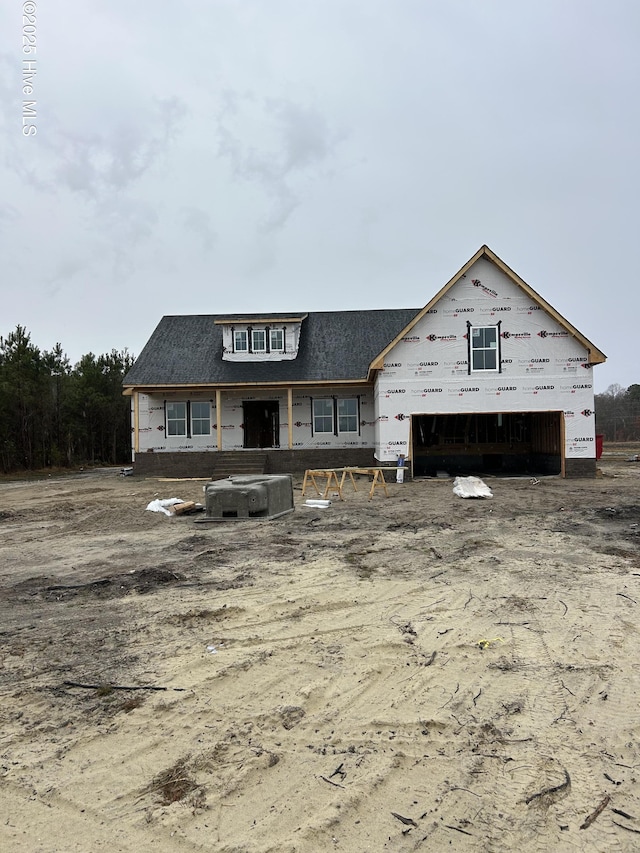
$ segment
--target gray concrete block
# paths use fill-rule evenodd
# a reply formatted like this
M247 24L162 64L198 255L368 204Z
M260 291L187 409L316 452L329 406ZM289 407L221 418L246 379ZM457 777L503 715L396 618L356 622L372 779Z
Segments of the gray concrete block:
M227 479L208 483L205 487L205 518L201 521L241 519L270 519L294 511L292 475L233 475Z

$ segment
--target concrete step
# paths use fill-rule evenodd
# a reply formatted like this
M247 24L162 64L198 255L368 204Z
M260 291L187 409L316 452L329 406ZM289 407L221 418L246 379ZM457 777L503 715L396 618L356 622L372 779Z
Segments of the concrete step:
M265 453L250 451L223 451L216 454L213 458L213 478L226 477L233 474L263 474L266 466L267 456Z

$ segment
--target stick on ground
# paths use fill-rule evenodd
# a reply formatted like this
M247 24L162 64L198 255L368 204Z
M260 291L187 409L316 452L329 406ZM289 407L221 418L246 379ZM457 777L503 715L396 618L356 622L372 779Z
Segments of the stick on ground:
M529 805L532 801L541 797L559 792L569 787L571 780L568 772L564 767L563 769L565 776L565 781L559 785L546 788L541 791L534 794L525 799L525 804Z
M581 830L586 829L593 823L606 807L610 801L610 796L606 795L597 807L585 820L580 827Z
M161 686L141 685L117 685L105 683L101 684L91 684L65 680L63 686L85 689L102 690L107 688L111 690L132 691L148 690L153 691L165 691L172 690L178 692L184 692L186 688L169 688Z
M633 833L638 834L640 834L640 830L638 830L628 826L626 826L616 821L611 821L614 825Z
M418 824L411 818L407 818L395 812L391 812L392 816L404 824L409 826L409 825L417 828Z

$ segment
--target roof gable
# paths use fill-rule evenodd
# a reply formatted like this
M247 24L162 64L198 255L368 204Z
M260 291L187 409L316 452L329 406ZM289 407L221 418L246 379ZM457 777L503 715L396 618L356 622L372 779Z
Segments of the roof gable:
M425 306L410 322L385 348L371 363L369 372L382 368L386 357L399 341L406 337L421 319L432 310L441 299L452 290L456 284L464 279L473 266L481 259L485 259L497 267L510 281L524 292L531 301L545 311L589 352L589 360L591 364L603 363L607 357L590 341L560 314L530 286L498 257L488 246L483 245Z

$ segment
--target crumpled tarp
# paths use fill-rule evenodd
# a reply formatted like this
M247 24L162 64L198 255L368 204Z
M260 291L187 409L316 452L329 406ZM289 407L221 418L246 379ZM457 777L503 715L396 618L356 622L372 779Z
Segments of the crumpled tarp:
M492 498L492 493L488 486L478 477L471 476L467 477L456 477L454 481L453 490L454 494L462 498Z
M185 502L178 498L171 498L162 500L158 499L150 502L146 508L147 511L160 512L170 516L172 514L168 508L176 504L184 503Z

